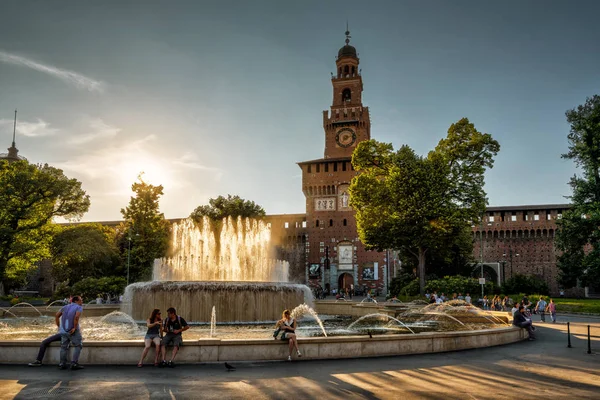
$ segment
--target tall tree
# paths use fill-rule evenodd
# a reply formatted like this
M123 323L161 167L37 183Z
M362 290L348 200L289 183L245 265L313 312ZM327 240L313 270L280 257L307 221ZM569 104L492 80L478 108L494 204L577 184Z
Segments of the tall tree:
M89 197L81 187L81 183L75 179L70 179L64 175L62 170L46 165L34 165L24 161L7 162L0 160L0 279L4 280L7 276L7 268L27 268L49 254L48 247L52 232L52 221L54 217L79 218L88 210L90 203ZM0 286L0 293L4 289Z
M564 213L562 219L557 221L558 229L556 240L557 248L563 252L558 258L558 266L560 270L559 280L564 286L573 287L579 278L585 285L600 286L600 104L600 96L595 95L586 99L586 103L566 112L566 118L570 125L570 132L568 136L569 151L561 156L574 161L581 171L581 175L576 175L571 178L570 183L573 193L570 197L573 207Z
M204 216L208 216L212 221L220 221L224 218L229 216L236 218L240 216L243 218L261 218L266 214L264 209L253 201L245 200L236 195L234 196L229 194L227 197L221 196L209 199L209 205L203 205L199 206L191 213L190 217L198 221Z
M84 224L61 227L53 237L51 246L52 260L52 274L56 281L61 282L67 281L70 286L88 277L97 278L114 275L123 272L120 266L119 252L115 242L115 230L97 223Z
M450 254L452 247L461 246L462 236L456 232L462 232L481 217L486 207L486 196L483 186L485 169L493 167L493 158L501 147L490 135L478 132L468 119L464 118L450 126L447 136L426 157L418 156L409 146L403 146L395 153L391 145L371 140L360 143L353 155L352 162L355 169L361 173L353 179L350 187L351 203L356 213L359 236L367 248L381 250L388 248L411 253L418 261L420 291L424 294L425 282L425 268L428 251L436 250L438 254Z
M130 200L129 205L120 211L125 221L120 226L118 230L118 242L122 252L123 263L129 270L130 283L150 279L154 260L165 256L168 248L169 234L169 223L164 219L164 214L159 211L159 199L163 194L163 185L155 186L145 182L141 173L137 182L133 183L132 190L135 194Z

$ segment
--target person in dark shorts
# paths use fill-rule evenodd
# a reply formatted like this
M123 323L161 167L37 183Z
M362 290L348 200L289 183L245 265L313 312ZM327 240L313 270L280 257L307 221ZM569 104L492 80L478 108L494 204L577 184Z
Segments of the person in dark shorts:
M138 367L143 367L143 362L153 343L156 347L156 351L154 365L158 367L158 362L161 351L161 335L160 330L162 322L160 309L154 309L151 314L149 318L146 322L148 328L145 337L145 347L138 363Z
M166 366L170 367L174 367L174 360L179 348L182 344L182 337L181 333L189 328L189 326L183 318L176 314L176 309L172 307L167 310L167 317L164 321L162 329L165 334L161 342L162 352L162 356L163 362L159 365L162 367ZM171 360L167 364L166 360L166 346L171 344L173 345Z

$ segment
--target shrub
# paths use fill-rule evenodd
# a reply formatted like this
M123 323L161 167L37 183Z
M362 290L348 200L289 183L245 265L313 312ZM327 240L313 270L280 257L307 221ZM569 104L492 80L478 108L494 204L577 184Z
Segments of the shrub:
M454 293L470 293L473 298L481 291L481 286L477 278L473 278L460 276L446 276L442 279L427 281L426 287L426 291L430 292L437 291L439 295L443 292L446 296L450 296ZM495 289L493 282L487 281L484 289L485 293L493 293Z
M124 292L126 285L126 278L112 276L111 277L93 278L86 278L78 282L72 286L63 286L58 289L55 294L55 297L59 298L68 297L71 295L82 295L84 299L89 300L96 298L98 294L105 295L118 295Z
M413 280L409 283L410 284L404 286L400 291L401 296L414 296L418 295L420 291L420 287L418 278Z
M548 286L545 281L535 276L516 274L511 278L506 281L502 291L509 293L539 293L545 295L549 295L549 290Z
M389 292L393 295L397 295L401 294L402 289L409 284L415 279L415 275L407 273L403 273L397 277L392 279Z

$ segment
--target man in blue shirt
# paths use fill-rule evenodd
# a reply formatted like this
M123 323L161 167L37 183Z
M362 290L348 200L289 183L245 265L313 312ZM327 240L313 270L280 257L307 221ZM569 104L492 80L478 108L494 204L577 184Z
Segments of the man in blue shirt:
M67 369L67 355L70 346L75 348L72 359L71 369L76 370L84 368L78 362L82 347L82 338L79 323L80 316L83 311L82 304L82 298L76 295L72 299L72 303L65 306L55 315L55 322L59 329L61 336L61 343L60 360L59 369Z

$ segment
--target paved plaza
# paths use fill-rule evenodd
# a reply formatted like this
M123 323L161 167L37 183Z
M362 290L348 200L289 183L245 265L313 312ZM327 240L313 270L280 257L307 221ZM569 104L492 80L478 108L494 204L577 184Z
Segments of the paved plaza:
M362 359L313 361L238 363L236 371L227 372L223 364L180 365L173 369L160 369L148 366L140 369L133 366L91 366L81 371L59 371L54 365L31 369L24 365L0 366L0 399L60 398L65 399L201 399L305 399L409 399L416 398L439 399L535 399L596 399L600 397L600 317L560 316L561 324L537 324L538 340L484 349L438 354ZM573 322L572 348L567 348L566 320ZM592 354L587 354L587 324L592 326Z

